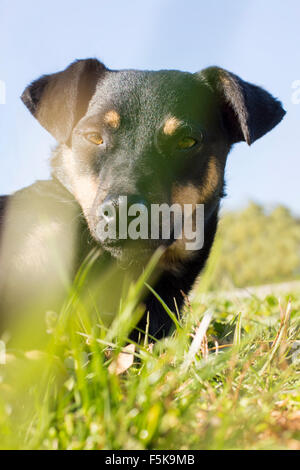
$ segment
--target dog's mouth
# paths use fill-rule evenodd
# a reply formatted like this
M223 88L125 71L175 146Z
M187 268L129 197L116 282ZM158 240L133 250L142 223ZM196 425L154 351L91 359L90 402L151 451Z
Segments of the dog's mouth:
M129 262L133 261L138 262L143 262L151 257L154 252L160 247L164 248L165 250L169 247L175 242L175 238L171 238L166 240L158 239L160 240L129 240L111 239L107 239L104 241L98 240L104 250L110 253L114 258L125 262Z

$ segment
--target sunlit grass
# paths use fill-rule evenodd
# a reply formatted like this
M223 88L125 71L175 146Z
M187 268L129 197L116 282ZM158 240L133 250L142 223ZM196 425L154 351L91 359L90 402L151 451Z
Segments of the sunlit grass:
M174 322L173 335L156 343L147 334L140 343L125 349L131 329L143 314L143 309L139 302L148 280L160 254L156 254L140 279L130 287L110 328L102 323L100 314L95 307L92 311L81 295L81 288L97 255L92 253L81 268L60 313L48 312L45 317L48 340L42 350L24 351L15 346L7 351L7 364L0 366L0 448L45 449L243 449L300 448L300 378L297 354L300 326L300 296L291 294L278 303L278 299L270 296L262 300L254 297L236 301L205 296L210 274L206 274L198 287L198 295L187 301L182 318L178 318L177 312L166 309ZM118 373L118 361L122 363L122 373Z

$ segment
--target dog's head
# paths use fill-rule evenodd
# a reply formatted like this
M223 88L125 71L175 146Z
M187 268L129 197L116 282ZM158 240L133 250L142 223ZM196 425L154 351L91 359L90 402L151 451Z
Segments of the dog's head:
M111 71L96 59L88 59L75 62L62 72L44 76L31 84L23 93L22 100L34 116L56 139L60 145L53 160L53 173L72 193L81 206L93 237L99 239L98 225L105 213L98 210L110 203L115 210L113 218L118 218L120 196L127 196L127 204L141 203L146 207L156 204L191 204L193 208L198 204L204 204L206 219L216 209L223 194L225 165L227 156L232 144L245 140L249 145L268 132L281 121L285 113L280 103L263 89L244 81L235 75L217 67L212 67L194 74L177 71ZM171 229L170 239L145 242L144 247L151 250L160 243L167 244L167 255L172 259L183 259L190 254L184 248L183 240L174 240ZM115 257L123 254L122 242L117 235L116 240L109 238L101 242Z

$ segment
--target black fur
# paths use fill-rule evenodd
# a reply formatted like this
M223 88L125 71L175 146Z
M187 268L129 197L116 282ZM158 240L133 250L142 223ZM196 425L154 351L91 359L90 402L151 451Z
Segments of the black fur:
M285 113L280 102L262 88L244 81L237 76L222 69L217 67L209 67L199 74L209 85L216 94L217 94L224 117L224 121L234 143L245 141L250 145L275 127L284 117Z
M13 196L13 200L29 201L28 194L33 194L41 202L38 210L34 208L32 215L46 207L50 218L55 216L59 207L78 206L78 213L84 212L78 227L81 250L78 249L77 266L90 247L98 245L96 230L97 217L95 211L104 198L113 198L120 195L140 197L148 203L173 203L174 187L192 188L191 193L197 189L201 202L205 204L205 236L204 247L190 257L168 261L160 267L161 273L153 287L171 309L181 308L184 300L183 293L188 293L206 262L216 233L220 201L224 194L224 172L227 156L233 144L245 140L249 145L268 132L281 121L285 113L280 103L263 89L248 83L231 73L217 67L211 67L195 74L176 71L142 72L138 71L111 71L95 59L76 61L64 71L51 75L45 75L27 87L22 96L22 100L29 110L60 144L52 159L53 180L37 189L34 185L22 195ZM150 334L159 338L169 332L171 321L159 301L151 294L145 298L146 312L150 313ZM128 252L128 246L103 244L106 259L113 260ZM96 147L86 140L87 131L100 132L106 145ZM178 140L187 136L195 137L196 145L188 151L178 150ZM173 135L164 132L164 124L172 115L178 120L179 124ZM84 207L84 198L89 194L95 174L99 185L88 208ZM105 123L106 112L116 110L121 120L109 128ZM141 247L150 253L160 244L165 245L167 252L171 241L159 240L156 244L149 242ZM140 245L136 245L136 250L131 248L128 269L139 256ZM0 199L0 221L5 200ZM138 326L145 330L146 315ZM86 186L86 192L82 190L82 181ZM43 199L47 188L47 202ZM59 222L63 225L64 215ZM180 202L190 203L188 199Z

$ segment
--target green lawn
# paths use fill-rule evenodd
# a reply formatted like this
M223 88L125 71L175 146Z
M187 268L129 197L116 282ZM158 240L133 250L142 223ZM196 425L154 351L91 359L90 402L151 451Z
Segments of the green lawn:
M188 301L183 317L179 320L176 311L170 313L174 320L174 332L170 337L155 344L149 336L139 345L131 345L120 355L122 348L128 344L127 339L132 321L136 321L142 312L137 301L149 273L132 286L111 327L107 328L102 324L97 312L88 312L80 296L80 286L88 265L81 271L59 316L49 311L46 316L48 343L43 349L23 352L17 348L7 350L7 364L0 366L0 448L70 449L300 449L300 342L300 295L292 292L282 298L280 307L277 297L234 299L227 300L202 294L207 282L200 283L193 301Z

